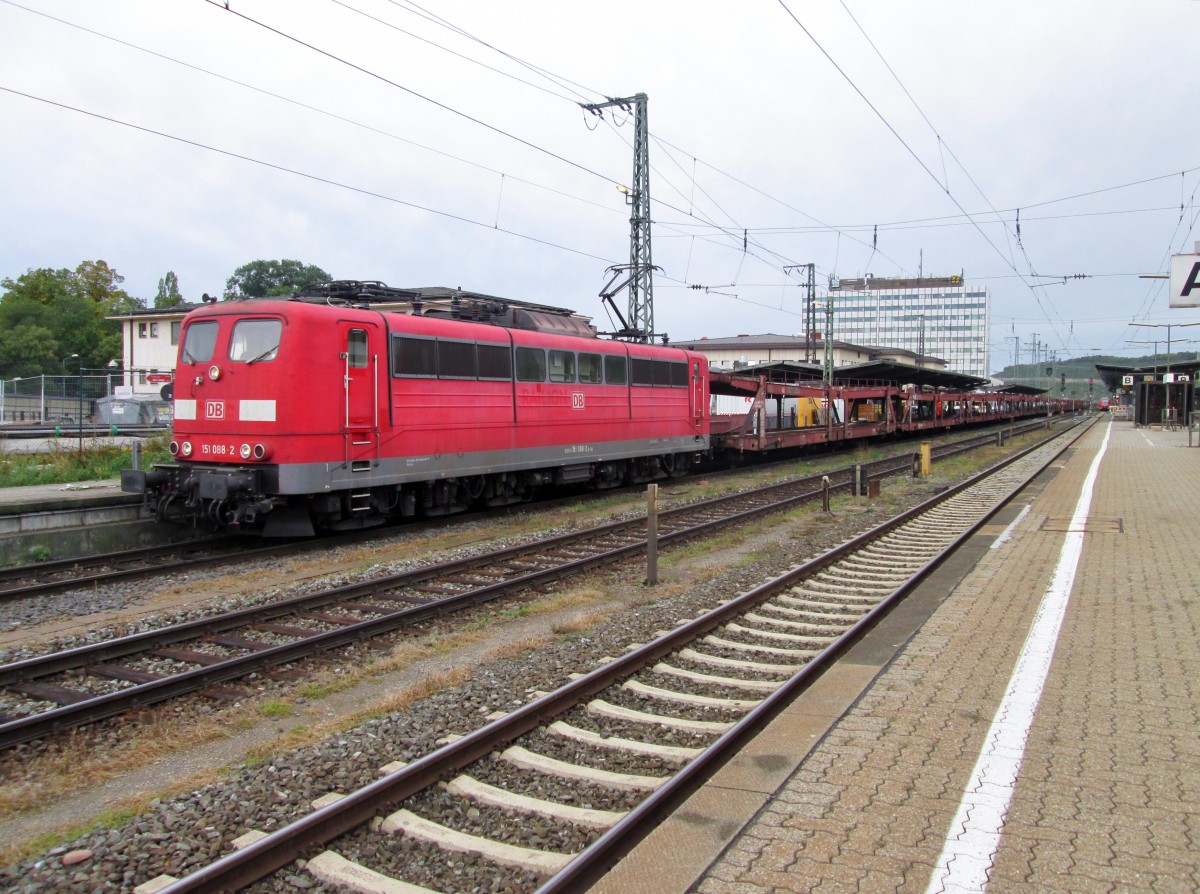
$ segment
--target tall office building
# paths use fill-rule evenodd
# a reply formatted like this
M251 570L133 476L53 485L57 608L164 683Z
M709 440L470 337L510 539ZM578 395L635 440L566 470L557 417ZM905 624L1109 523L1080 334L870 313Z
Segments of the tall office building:
M989 374L988 335L990 295L986 287L967 287L960 275L940 278L902 279L868 278L835 280L828 293L833 299L833 338L861 344L902 348L918 354L942 358L950 371L987 378ZM825 297L818 295L816 319L819 328L823 326Z

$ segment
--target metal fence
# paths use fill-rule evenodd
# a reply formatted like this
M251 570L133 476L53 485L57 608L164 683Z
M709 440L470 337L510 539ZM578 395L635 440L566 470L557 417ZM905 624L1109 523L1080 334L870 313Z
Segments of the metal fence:
M96 401L114 393L114 389L125 384L125 378L120 370L98 374L70 375L45 375L0 381L0 423L19 423L33 424L88 421L94 421L96 414Z

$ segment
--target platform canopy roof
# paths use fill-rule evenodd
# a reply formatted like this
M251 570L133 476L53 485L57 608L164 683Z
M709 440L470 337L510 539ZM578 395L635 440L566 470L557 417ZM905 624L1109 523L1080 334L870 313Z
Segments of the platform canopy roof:
M835 382L844 384L850 382L878 382L900 385L926 386L958 391L968 391L980 388L988 383L988 379L957 373L889 361L873 361L868 363L850 365L834 368L833 375Z
M1016 384L1012 384L1000 387L985 389L990 393L1014 395L1018 395L1035 396L1045 394L1048 389L1037 388L1033 386Z
M1124 376L1133 375L1136 381L1147 375L1153 376L1157 379L1169 369L1165 361L1156 365L1146 366L1126 366L1095 363L1096 370L1107 390L1113 392L1122 387ZM1192 361L1172 362L1169 367L1170 371L1177 374L1185 374L1190 376L1193 383L1200 372L1200 361Z
M874 361L867 363L836 367L833 374L835 385L859 383L924 386L957 391L969 391L978 389L989 381L973 376L888 361ZM720 371L723 375L739 378L756 379L761 377L772 383L821 387L823 370L820 365L788 360L757 364L730 371ZM724 388L714 379L713 393L743 393L744 389Z

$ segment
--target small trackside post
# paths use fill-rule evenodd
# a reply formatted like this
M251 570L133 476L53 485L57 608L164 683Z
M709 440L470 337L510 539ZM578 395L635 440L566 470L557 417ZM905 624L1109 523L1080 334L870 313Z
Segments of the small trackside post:
M657 560L658 556L658 495L659 485L650 483L647 488L647 568L646 585L651 586L656 586L658 582Z

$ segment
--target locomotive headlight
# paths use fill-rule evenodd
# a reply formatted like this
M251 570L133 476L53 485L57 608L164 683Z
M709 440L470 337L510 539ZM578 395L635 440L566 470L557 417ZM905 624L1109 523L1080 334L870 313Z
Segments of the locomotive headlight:
M187 441L183 441L180 445L179 450L182 456L187 457L191 456L193 451L193 445Z
M171 440L168 446L168 451L170 455L174 456L178 455L180 451L180 447L178 442Z
M266 445L259 443L261 444L255 444L253 448L253 457L257 460L263 460L267 458L270 452L268 447Z
M244 460L250 459L252 450L250 443L245 443L240 446L239 451L240 458Z
M210 367L208 371L208 375L211 380L216 381L220 378L221 374L221 369L215 364Z

